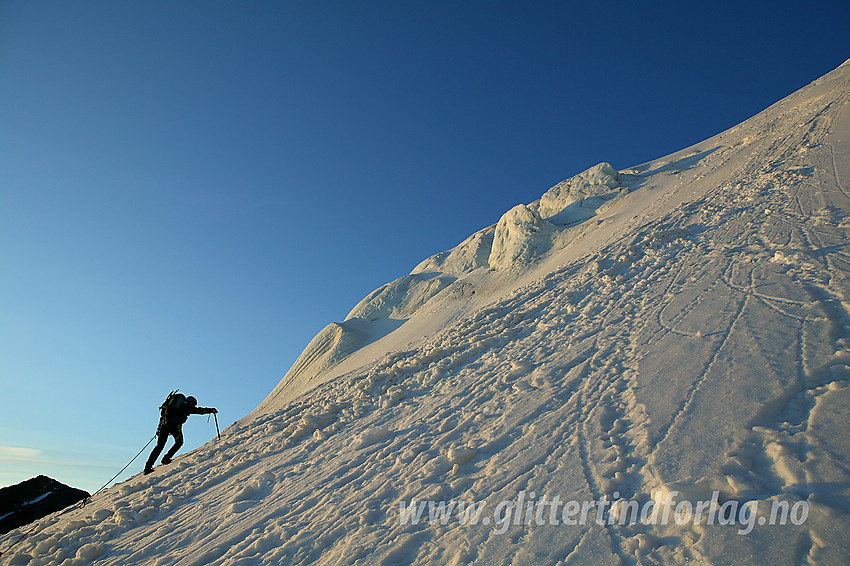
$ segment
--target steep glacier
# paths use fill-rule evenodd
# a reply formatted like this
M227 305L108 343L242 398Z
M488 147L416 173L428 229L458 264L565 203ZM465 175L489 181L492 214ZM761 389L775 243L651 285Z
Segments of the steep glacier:
M603 162L545 192L539 201L515 206L498 221L369 295L343 320L324 329L257 410L223 432L221 441L209 443L150 476L136 476L99 494L88 506L48 518L0 559L0 564L673 564L841 564L850 556L850 439L847 434L850 385L850 64L846 64L736 127L669 156L621 171ZM612 500L670 511L669 521L643 522ZM775 508L792 514L785 525L771 524ZM22 534L19 530L0 539L0 551ZM708 503L700 520L692 503ZM706 522L709 510L722 511Z

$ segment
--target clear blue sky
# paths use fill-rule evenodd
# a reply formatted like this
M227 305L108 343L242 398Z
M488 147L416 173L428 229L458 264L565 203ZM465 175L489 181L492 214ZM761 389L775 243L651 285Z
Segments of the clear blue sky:
M603 160L623 169L683 148L735 125L850 58L850 3L845 1L779 2L328 2L1 1L0 7L0 486L42 473L92 491L119 470L154 434L158 406L170 389L178 388L219 409L222 427L250 412L275 385L310 339L328 322L342 320L352 306L373 289L408 272L423 258L453 246L518 203L533 201L553 184ZM215 436L214 425L197 415L184 426L188 450ZM141 470L142 457L127 473Z

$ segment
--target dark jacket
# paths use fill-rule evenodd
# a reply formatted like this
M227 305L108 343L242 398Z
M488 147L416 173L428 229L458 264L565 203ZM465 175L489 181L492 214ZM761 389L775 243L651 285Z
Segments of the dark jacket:
M190 403L184 402L179 407L171 409L165 419L170 424L174 423L183 425L191 414L207 414L216 412L216 409L203 407L193 407Z

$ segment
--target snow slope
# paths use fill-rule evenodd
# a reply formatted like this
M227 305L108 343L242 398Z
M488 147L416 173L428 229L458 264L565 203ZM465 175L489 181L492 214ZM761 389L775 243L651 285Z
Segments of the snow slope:
M552 188L533 204L515 206L496 223L363 299L345 319L323 330L260 407L210 443L150 476L137 476L98 495L87 507L43 520L37 530L0 558L0 564L617 564L843 564L850 555L850 447L847 428L850 405L850 247L850 63L843 66L733 129L670 156L620 172L603 163ZM591 509L585 522L553 505L554 499L580 503L621 499L664 509L715 499L708 509L726 508L728 520L638 521L624 510ZM441 503L455 510L460 502L480 504L480 520L427 520ZM806 512L803 522L769 525L773 503ZM15 531L0 540L1 551L17 536ZM757 506L756 514L738 513L746 504Z

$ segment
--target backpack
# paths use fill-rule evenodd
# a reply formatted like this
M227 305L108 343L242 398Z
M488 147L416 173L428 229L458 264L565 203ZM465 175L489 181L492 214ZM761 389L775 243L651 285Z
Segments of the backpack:
M178 392L178 390L174 390L169 394L164 402L160 407L161 415L163 418L167 418L173 411L181 406L186 400L186 396Z

